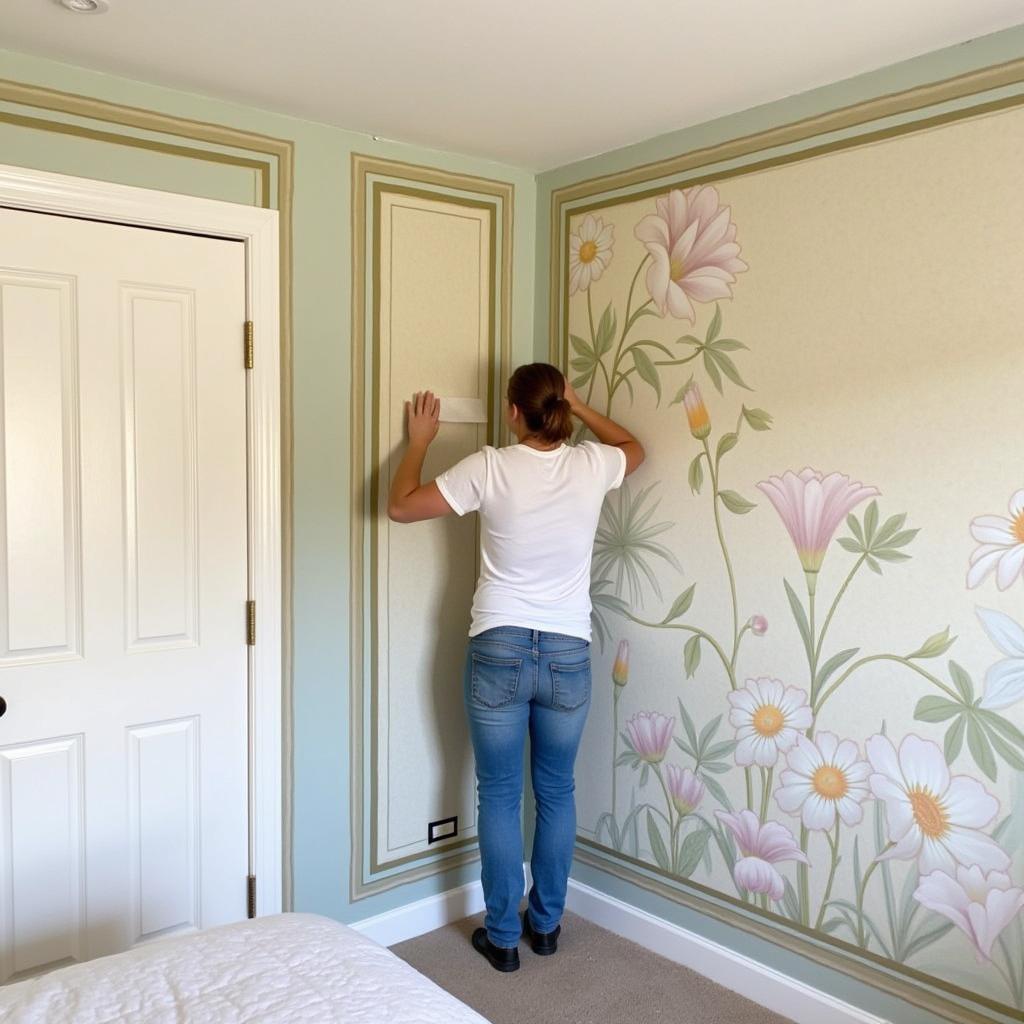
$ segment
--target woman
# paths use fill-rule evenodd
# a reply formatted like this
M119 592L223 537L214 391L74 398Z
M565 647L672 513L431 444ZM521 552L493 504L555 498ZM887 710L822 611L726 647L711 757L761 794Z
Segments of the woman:
M425 485L419 481L425 454L439 427L439 401L428 391L406 403L410 443L395 475L389 498L389 518L402 523L480 511L481 568L474 598L464 681L465 701L476 762L479 802L478 828L486 909L485 926L474 931L472 945L500 972L519 968L517 944L524 933L536 954L549 955L556 951L575 836L573 767L590 700L590 565L594 538L604 497L643 462L643 447L628 431L583 403L554 366L538 362L518 368L508 383L506 421L519 443L501 449L485 446ZM536 825L531 862L533 882L522 923L517 913L524 886L520 806L523 784L523 752L527 732L531 741L531 776L536 802ZM599 439L570 447L573 414Z

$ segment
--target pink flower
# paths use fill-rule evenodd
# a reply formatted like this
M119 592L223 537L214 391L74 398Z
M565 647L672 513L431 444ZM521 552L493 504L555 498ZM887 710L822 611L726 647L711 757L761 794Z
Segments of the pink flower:
M618 646L617 655L613 664L612 673L612 677L614 685L620 688L625 686L628 682L629 660L629 643L627 639L622 639Z
M674 764L668 764L667 769L667 786L672 803L680 815L684 816L692 812L699 805L705 794L705 785L690 768L682 769Z
M645 216L635 227L635 235L645 246L652 259L646 278L647 289L663 317L667 311L674 317L694 322L695 314L691 301L706 302L731 297L731 284L735 282L735 274L747 270L747 264L739 257L740 249L729 207L720 206L717 189L709 184L681 190L677 189L656 200L658 214Z
M758 614L751 617L748 622L751 632L756 636L762 636L768 631L768 624L767 619L762 615Z
M784 895L784 880L773 864L783 860L794 860L809 864L807 856L800 849L791 832L778 822L769 821L762 825L756 815L747 808L738 812L728 813L720 810L715 812L719 820L733 833L742 856L735 865L734 879L738 887L750 892L766 893L776 902Z
M854 507L867 498L880 493L876 488L853 481L849 476L836 472L826 475L810 468L805 468L798 474L788 470L782 477L774 476L756 485L767 496L780 516L796 547L797 553L808 579L808 585L813 593L815 575L820 568L826 551L838 526Z
M664 759L670 742L674 726L674 718L667 717L655 712L640 712L627 721L626 726L629 739L638 757L647 763L656 764Z
M921 878L913 896L919 903L954 922L968 937L974 945L976 957L979 963L991 958L991 948L998 936L1024 906L1024 890L1011 884L1010 878L1002 872L994 871L985 874L979 866L957 866L955 878L938 869Z

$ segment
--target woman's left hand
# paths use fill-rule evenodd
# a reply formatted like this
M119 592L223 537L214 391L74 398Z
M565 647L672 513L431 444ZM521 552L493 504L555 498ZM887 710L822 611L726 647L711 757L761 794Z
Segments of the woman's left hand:
M429 445L436 436L439 428L440 400L436 398L431 391L416 393L411 402L406 402L406 407L410 444L419 444L425 447Z

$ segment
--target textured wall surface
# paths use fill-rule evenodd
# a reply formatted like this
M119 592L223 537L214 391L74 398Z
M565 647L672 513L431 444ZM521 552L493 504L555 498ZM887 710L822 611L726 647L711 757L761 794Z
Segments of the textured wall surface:
M1024 1006L1021 794L1024 749L1024 478L1017 439L1024 428L1019 386L1024 370L1021 233L1024 217L1017 176L1024 145L1024 111L1012 109L698 185L633 188L631 195L591 199L569 216L566 287L571 375L580 392L634 429L648 448L648 461L606 505L594 557L596 623L605 648L595 656L596 698L578 771L580 837L624 864L651 865L666 879L725 897L739 912L812 937L849 956L1005 1011Z

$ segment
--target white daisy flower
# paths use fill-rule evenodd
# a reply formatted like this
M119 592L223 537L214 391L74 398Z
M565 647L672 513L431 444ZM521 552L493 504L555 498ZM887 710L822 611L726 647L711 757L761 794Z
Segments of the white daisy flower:
M972 589L978 586L992 571L996 571L996 580L999 590L1005 590L1018 578L1024 576L1024 488L1013 493L1009 503L1009 516L987 515L974 518L970 525L971 534L980 545L970 556L970 565L967 576L967 588Z
M602 218L587 214L580 225L577 232L570 234L569 245L569 270L570 296L578 291L586 291L594 281L598 280L611 261L613 253L614 225L604 225Z
M848 739L840 741L836 735L828 732L820 732L814 742L801 734L786 756L787 768L780 775L780 786L775 795L779 807L788 813L801 816L802 824L811 830L829 830L834 827L837 814L845 825L857 825L863 818L862 802L870 797L868 782L872 767L860 758L857 745Z
M728 698L732 708L728 720L737 730L738 744L734 754L737 764L744 766L755 764L770 768L777 762L780 751L785 751L794 745L800 732L809 728L812 723L812 715L805 691L784 685L781 681L765 677L747 680L744 688L729 693Z
M986 674L984 694L979 703L980 707L990 710L1005 709L1024 698L1024 628L1010 617L998 611L978 607L976 612L986 632L993 643L1006 657L989 668Z
M902 739L898 754L892 742L884 735L874 735L866 743L867 754L874 771L868 780L874 796L885 803L889 837L894 844L880 859L916 860L922 877L937 869L954 876L958 864L966 866L976 865L984 871L1006 871L1011 859L992 839L978 830L992 822L999 810L998 801L975 779L961 775L951 776L941 749L934 743L911 734Z

